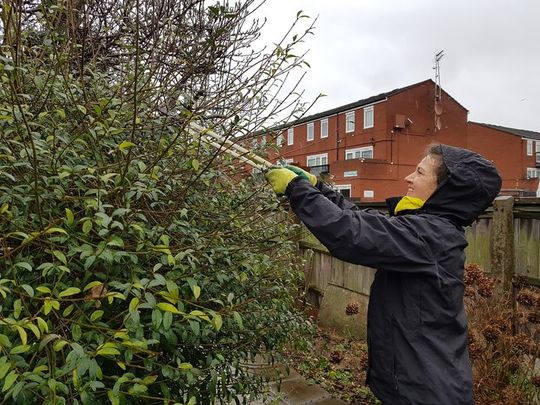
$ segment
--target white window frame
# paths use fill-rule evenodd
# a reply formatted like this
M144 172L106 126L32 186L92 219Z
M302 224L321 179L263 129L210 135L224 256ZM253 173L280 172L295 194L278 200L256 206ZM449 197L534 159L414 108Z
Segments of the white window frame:
M363 193L363 198L375 198L375 194L374 190L364 190Z
M306 165L307 167L318 166L327 165L328 163L328 153L324 153L322 154L321 154L306 156ZM310 164L310 160L315 160L317 164Z
M308 124L307 122L307 141L313 141L314 139L314 124L313 122L309 122Z
M345 117L346 125L345 132L347 133L354 132L355 128L355 111L350 111L346 113Z
M529 168L528 166L527 171L526 179L534 179L540 177L540 170L536 168Z
M320 137L321 139L329 137L328 136L328 119L326 118L320 120Z
M287 145L289 146L294 144L294 127L290 127L292 128L288 128L287 133Z
M373 159L374 157L374 150L373 146L366 146L368 147L363 147L351 149L346 149L345 152L345 160L366 159ZM371 152L371 157L364 157L362 156L364 152ZM355 155L359 154L359 156L358 157Z
M284 138L283 134L279 134L276 138L276 144L278 147L282 147L284 143Z
M535 151L536 153L540 153L540 141L535 141Z
M533 141L531 140L526 140L526 152L527 156L532 156L533 150Z
M336 190L341 193L343 189L344 190L349 190L349 196L352 197L352 186L351 184L347 184L341 185L336 184L335 187Z
M370 106L364 107L363 111L364 115L364 124L363 128L366 129L375 127L374 126L374 106L372 105Z

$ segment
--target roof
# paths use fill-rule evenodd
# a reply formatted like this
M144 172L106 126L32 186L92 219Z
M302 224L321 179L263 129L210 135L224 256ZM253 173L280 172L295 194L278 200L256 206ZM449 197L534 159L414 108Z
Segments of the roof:
M506 127L490 124L475 122L470 121L469 124L474 124L482 126L496 130L504 132L517 136L531 139L540 140L540 132Z
M408 90L415 87L428 83L435 85L435 83L432 79L428 79L400 88L396 89L350 103L311 115L300 118L296 120L290 121L280 125L262 130L258 130L248 136L250 137L282 130L297 125L327 117L368 105L388 99L390 97ZM443 93L466 111L469 111L454 98L451 96L443 89Z
M291 127L291 126L298 125L303 123L317 120L326 117L372 104L381 101L383 101L390 97L426 83L432 83L434 86L435 82L431 79L427 79L401 88L399 88L386 92L337 107L308 116L302 117L297 120L293 121L271 128L273 131ZM466 110L469 111L452 97L445 92L445 94ZM258 131L254 134L259 134L268 131Z

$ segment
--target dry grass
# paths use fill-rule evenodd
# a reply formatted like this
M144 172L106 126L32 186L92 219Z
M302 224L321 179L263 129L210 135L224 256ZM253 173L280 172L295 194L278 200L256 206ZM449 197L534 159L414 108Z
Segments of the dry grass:
M538 403L540 399L538 384L539 380L534 374L534 364L537 351L537 346L533 338L536 331L536 324L531 322L540 319L538 312L540 301L540 292L536 289L522 286L516 289L516 305L513 305L513 298L506 294L497 293L497 285L494 279L485 274L479 266L473 264L466 267L465 277L466 289L465 305L469 321L469 351L473 366L475 404L505 405Z

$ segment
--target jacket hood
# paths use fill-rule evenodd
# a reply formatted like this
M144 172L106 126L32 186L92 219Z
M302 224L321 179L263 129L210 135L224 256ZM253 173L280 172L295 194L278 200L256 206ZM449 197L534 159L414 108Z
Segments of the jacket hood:
M469 226L488 207L499 193L502 181L500 176L493 164L478 154L469 150L441 144L442 158L448 170L448 178L442 182L422 207L422 211L449 219L460 226Z

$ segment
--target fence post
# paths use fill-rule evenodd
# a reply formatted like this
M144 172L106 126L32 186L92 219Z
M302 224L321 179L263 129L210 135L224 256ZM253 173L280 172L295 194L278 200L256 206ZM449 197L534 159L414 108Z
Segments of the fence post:
M507 292L511 291L515 265L514 256L514 221L513 214L514 198L511 196L500 196L495 199L493 203L493 218L490 231L490 252L491 270L494 276L502 282L503 291Z

